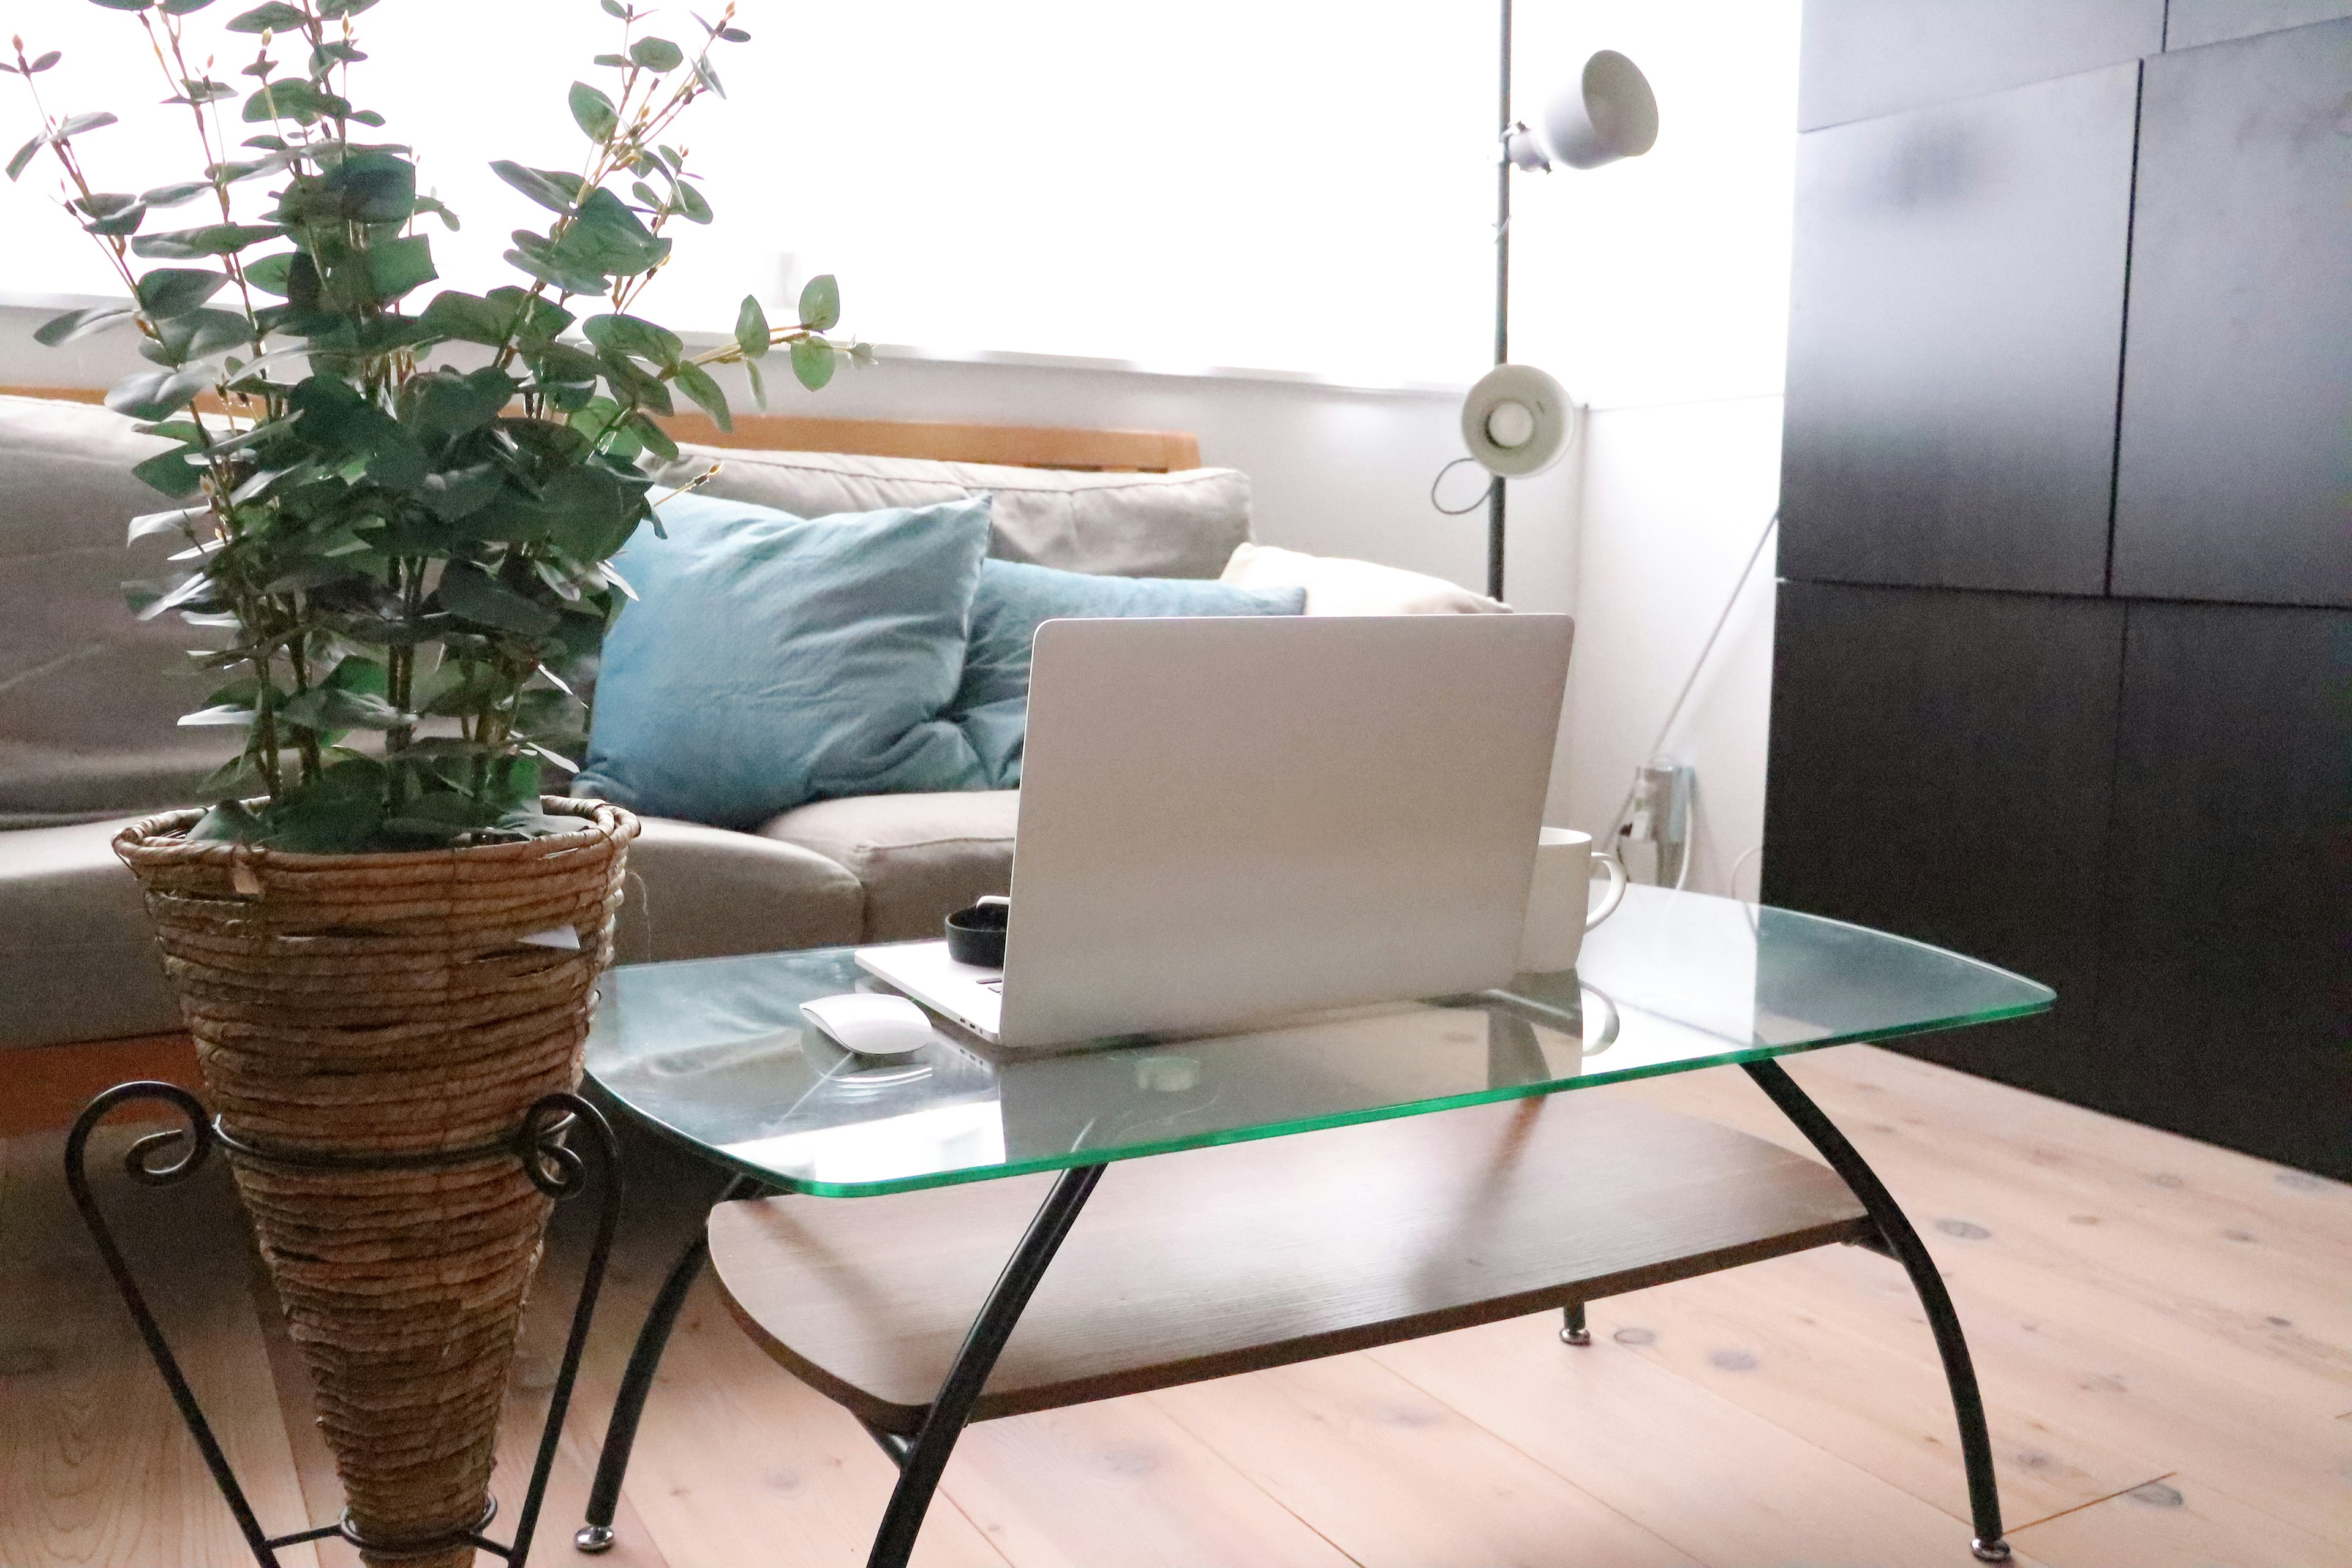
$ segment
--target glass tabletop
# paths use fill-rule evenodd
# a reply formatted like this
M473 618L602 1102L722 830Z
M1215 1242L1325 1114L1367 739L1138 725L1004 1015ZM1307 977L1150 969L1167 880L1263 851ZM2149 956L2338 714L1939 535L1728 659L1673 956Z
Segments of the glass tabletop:
M585 1055L589 1073L634 1112L709 1154L782 1191L855 1197L1069 1167L1556 1091L2042 1013L2055 993L2019 975L1940 949L1830 920L1705 895L1635 886L1613 918L1587 936L1578 972L1517 977L1506 990L1309 1016L1275 1027L1207 1037L1108 1042L1049 1051L998 1049L945 1026L914 1057L880 1063L847 1055L802 1021L799 1005L820 996L880 986L844 947L624 966L607 973Z

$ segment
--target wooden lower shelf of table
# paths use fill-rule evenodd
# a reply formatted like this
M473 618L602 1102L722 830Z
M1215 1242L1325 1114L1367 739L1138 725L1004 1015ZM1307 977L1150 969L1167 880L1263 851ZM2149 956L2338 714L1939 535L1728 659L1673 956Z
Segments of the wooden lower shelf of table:
M1183 1384L1472 1326L1871 1234L1862 1205L1828 1169L1741 1131L1622 1100L1574 1092L1123 1162L1108 1168L1013 1333L971 1417L988 1419ZM712 1263L731 1310L774 1360L875 1427L910 1435L1053 1178L1029 1175L858 1200L788 1196L719 1205L709 1220Z

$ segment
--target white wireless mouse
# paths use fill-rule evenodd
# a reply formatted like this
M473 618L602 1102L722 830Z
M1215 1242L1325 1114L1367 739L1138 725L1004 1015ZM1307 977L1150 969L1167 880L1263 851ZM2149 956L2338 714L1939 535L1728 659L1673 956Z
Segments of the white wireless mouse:
M860 1057L891 1057L908 1055L930 1043L934 1037L930 1019L919 1005L901 996L869 993L852 993L820 998L803 1004L801 1011L806 1021L843 1048Z

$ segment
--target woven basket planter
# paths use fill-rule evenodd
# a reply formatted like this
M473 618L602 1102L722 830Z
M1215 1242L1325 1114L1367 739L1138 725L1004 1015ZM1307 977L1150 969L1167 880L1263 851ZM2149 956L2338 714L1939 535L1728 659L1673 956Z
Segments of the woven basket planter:
M201 814L188 810L144 819L116 837L114 849L137 876L222 1129L238 1143L296 1154L381 1157L480 1147L509 1135L541 1095L577 1088L596 975L609 963L633 816L604 803L547 798L547 813L581 819L579 830L521 843L410 853L313 857L181 837ZM393 1171L295 1166L241 1156L229 1157L295 1340L310 1367L321 1426L341 1474L352 1524L362 1539L396 1550L362 1554L384 1568L467 1568L476 1552L466 1544L418 1555L395 1549L476 1527L486 1510L499 1415L551 1205L513 1156ZM565 926L578 934L577 952L520 940Z

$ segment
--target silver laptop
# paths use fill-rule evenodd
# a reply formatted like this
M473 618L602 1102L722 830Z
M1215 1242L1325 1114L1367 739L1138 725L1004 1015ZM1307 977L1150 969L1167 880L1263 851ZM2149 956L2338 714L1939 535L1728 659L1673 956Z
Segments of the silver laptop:
M955 963L941 941L860 949L862 967L985 1039L1007 1046L1054 1046L1099 1037L1220 1029L1324 1009L1475 991L1513 977L1574 629L1567 616L1517 615L1060 620L1035 634L1005 966L1001 972Z

